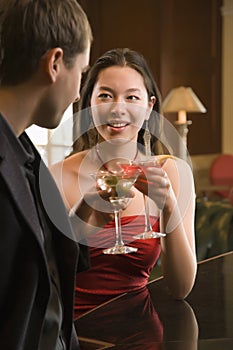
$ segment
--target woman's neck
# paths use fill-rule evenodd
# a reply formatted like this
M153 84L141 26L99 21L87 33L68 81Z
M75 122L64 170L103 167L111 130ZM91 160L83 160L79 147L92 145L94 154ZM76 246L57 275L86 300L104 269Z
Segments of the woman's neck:
M134 142L128 142L123 144L119 142L119 143L114 142L114 143L106 141L99 143L96 146L96 151L97 155L103 163L106 163L113 160L124 160L131 161L136 159L138 152L137 143L133 141Z

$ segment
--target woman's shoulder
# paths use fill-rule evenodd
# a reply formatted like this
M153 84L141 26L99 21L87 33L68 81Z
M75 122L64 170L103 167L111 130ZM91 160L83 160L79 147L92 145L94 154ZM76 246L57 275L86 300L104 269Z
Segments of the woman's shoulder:
M76 153L69 156L65 159L54 164L49 167L49 169L60 191L65 203L68 208L72 207L77 200L77 195L73 188L77 186L77 182L79 171L82 161L85 157L87 151L81 151L83 152Z
M174 188L178 190L182 187L183 188L187 188L189 193L194 192L194 179L192 170L192 166L187 161L177 157L170 157L172 158L167 158L163 164L162 167L166 172Z
M161 165L165 170L170 168L174 168L179 169L179 171L183 170L183 171L188 173L192 173L192 169L191 164L190 164L186 161L180 158L175 156L169 155L163 154L165 155L161 155L157 156Z
M77 172L79 168L81 163L85 157L88 151L86 150L84 151L83 151L69 155L68 157L63 160L53 164L50 166L50 170L52 173L57 172L61 172L59 171L66 172Z

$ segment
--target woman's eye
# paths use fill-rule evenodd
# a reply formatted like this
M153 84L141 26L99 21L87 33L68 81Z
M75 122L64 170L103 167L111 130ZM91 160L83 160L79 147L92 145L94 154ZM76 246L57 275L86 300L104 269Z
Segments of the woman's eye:
M98 95L98 98L103 99L107 99L111 98L111 95L107 93L102 93Z
M131 95L127 97L127 99L132 100L139 100L139 97L134 95Z

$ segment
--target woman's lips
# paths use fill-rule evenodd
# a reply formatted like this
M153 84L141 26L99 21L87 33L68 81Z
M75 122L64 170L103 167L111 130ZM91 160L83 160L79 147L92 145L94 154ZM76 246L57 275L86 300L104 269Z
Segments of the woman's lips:
M116 122L112 123L108 123L107 125L109 129L110 128L112 130L117 131L119 132L124 130L128 125L128 123L124 122Z

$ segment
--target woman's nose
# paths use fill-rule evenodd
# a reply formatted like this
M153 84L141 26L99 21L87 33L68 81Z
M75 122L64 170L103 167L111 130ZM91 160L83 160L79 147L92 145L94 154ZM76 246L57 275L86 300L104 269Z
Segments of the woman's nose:
M119 101L117 102L112 103L111 110L111 115L116 116L124 115L126 112L126 104L122 102Z

